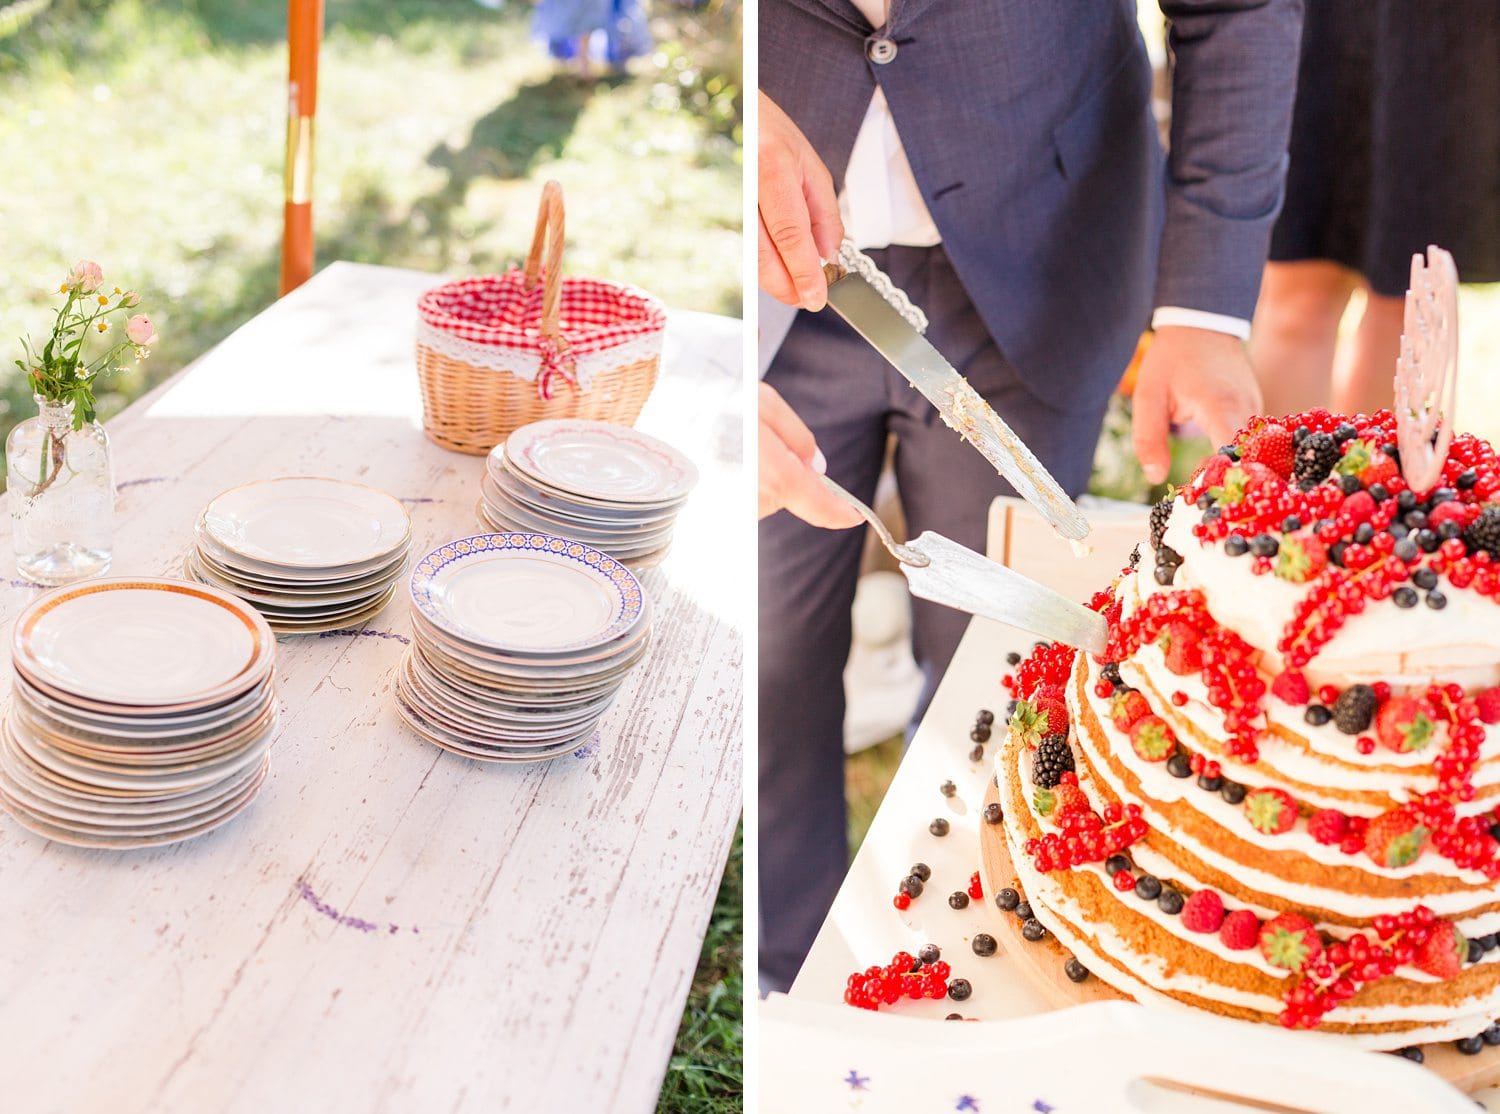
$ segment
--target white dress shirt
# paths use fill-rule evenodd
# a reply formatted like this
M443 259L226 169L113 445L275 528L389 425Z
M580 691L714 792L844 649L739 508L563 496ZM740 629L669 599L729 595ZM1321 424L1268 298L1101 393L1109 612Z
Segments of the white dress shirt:
M839 204L846 235L860 251L898 245L923 247L938 245L942 238L921 195L883 91L877 86L851 151ZM1244 341L1250 334L1249 320L1187 308L1165 306L1154 309L1151 327L1188 326L1233 335ZM875 29L887 24L887 0L851 0Z

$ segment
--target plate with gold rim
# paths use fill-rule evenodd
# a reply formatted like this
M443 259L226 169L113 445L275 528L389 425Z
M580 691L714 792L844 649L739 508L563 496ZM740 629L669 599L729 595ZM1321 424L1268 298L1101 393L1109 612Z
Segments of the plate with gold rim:
M275 642L267 623L249 605L218 589L188 581L163 578L112 578L79 583L50 591L28 606L16 622L12 641L14 666L38 687L65 702L96 710L188 711L224 701L258 684L274 665Z

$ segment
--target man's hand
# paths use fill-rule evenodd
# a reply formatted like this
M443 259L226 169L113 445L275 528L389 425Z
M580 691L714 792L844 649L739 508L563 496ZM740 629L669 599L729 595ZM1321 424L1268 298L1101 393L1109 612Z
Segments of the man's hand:
M1133 444L1148 481L1158 484L1166 479L1171 461L1168 434L1171 423L1194 421L1205 430L1216 445L1227 443L1241 426L1261 409L1261 394L1242 341L1228 334L1184 326L1165 326L1156 331L1142 360L1133 397Z
M758 262L760 287L780 301L812 311L820 310L826 302L827 288L819 259L834 259L844 235L831 176L801 131L773 101L761 93L758 98L758 207L759 211Z
M863 521L858 513L823 487L816 478L824 471L825 464L810 431L774 389L762 382L759 386L758 514L761 519L783 509L814 526L839 529L860 525Z

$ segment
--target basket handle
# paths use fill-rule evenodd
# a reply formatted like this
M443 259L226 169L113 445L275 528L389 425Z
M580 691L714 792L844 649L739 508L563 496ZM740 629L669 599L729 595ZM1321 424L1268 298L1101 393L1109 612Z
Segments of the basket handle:
M558 342L562 340L559 327L563 253L565 233L564 207L562 189L557 180L549 180L544 184L532 243L525 262L523 289L529 293L536 285L544 247L546 251L546 261L540 333Z

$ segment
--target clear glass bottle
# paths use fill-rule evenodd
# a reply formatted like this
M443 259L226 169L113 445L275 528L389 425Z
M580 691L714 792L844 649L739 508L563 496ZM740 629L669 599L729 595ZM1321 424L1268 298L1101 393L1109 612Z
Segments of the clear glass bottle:
M73 403L56 403L34 395L40 413L14 426L6 441L7 487L19 577L44 585L57 585L105 573L111 565L113 545L114 485L108 434L97 420L73 430Z

